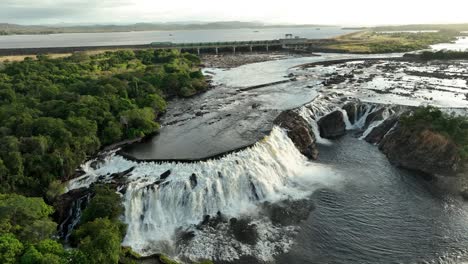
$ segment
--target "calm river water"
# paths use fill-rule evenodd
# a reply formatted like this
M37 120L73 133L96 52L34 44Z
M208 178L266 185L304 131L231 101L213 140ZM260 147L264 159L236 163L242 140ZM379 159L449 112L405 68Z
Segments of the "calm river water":
M22 35L0 36L0 49L15 48L65 47L86 46L130 45L147 44L153 42L173 42L177 43L192 42L244 41L251 40L270 40L283 38L285 34L290 34L311 39L315 39L328 38L352 32L354 31L344 30L338 27L329 27L317 28L279 28L257 29L231 29L209 30L191 30L169 31L150 31L128 32L94 33L76 33L41 35Z

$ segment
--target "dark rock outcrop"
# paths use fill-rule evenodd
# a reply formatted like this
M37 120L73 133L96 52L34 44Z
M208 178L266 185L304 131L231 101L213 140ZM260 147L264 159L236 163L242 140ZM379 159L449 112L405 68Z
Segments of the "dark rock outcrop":
M359 101L352 101L347 103L341 108L347 113L348 117L349 120L351 124L354 124L362 118L371 106L366 105L362 103Z
M348 116L350 123L353 124L357 121L358 117L357 115L358 113L358 108L357 104L353 102L348 102L350 103L346 103L342 108L344 110L345 110Z
M337 110L321 118L318 122L321 137L330 139L334 139L342 136L345 135L346 131L346 127L344 119L344 116L342 112Z
M382 123L378 126L372 129L372 130L365 138L366 141L372 144L376 144L380 143L388 132L395 126L399 119L399 118L395 116L387 119Z
M59 229L59 234L63 239L69 234L70 230L69 231L70 225L75 219L78 216L76 210L82 210L86 206L87 198L93 195L93 191L92 188L78 188L70 191L58 197L54 203L54 207L55 211L53 215L54 221L60 224ZM74 208L78 206L81 208Z
M465 189L461 191L460 194L465 201L468 201L468 189Z
M240 242L252 245L256 244L258 240L258 232L256 228L256 225L251 223L248 219L239 219L234 218L230 219L230 228L233 235Z
M374 111L367 116L365 122L365 128L369 127L373 122L384 120L384 116L383 116L386 109L383 107L379 109Z
M161 174L160 177L161 180L165 180L166 178L170 176L171 172L171 170L167 170L167 171Z
M194 189L197 185L197 177L195 173L194 173L190 176L190 180L191 188Z
M398 125L397 127L385 136L379 145L379 149L384 153L393 164L409 169L423 172L432 175L455 176L462 168L462 161L456 145L448 138L438 133L425 129L409 129Z
M278 225L287 226L292 225L296 225L303 221L307 219L310 213L315 207L312 201L308 199L294 201L288 200L273 204L265 202L263 205L264 209L269 216L273 224Z
M287 130L288 135L300 152L307 157L311 159L317 159L318 155L318 150L316 146L316 139L314 134L309 124L297 113L292 110L289 110L282 113L275 119L274 123Z

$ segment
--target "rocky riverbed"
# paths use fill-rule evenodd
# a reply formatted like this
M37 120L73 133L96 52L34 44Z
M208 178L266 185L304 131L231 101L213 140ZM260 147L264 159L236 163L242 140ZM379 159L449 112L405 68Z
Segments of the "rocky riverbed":
M248 64L269 61L274 60L278 60L296 57L300 57L300 55L285 52L277 51L279 52L257 53L241 53L231 54L223 53L218 55L212 54L201 54L202 63L208 68L233 68Z

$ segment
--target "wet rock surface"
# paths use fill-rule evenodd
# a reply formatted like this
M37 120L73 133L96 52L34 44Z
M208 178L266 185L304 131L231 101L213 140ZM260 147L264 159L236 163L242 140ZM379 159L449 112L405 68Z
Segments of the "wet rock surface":
M346 134L346 127L343 113L340 111L335 111L321 118L318 122L321 137L329 139L333 139L338 138Z
M289 137L302 154L311 159L317 159L318 155L318 151L316 145L316 141L315 136L310 126L299 114L292 110L289 110L282 113L275 119L274 123L287 130L288 135Z
M239 241L244 243L253 245L254 244L258 241L258 232L255 224L251 223L249 219L243 219L231 218L229 221L230 227L234 237Z
M282 201L278 203L273 204L269 203L264 203L263 206L264 209L269 216L273 224L278 225L286 226L293 225L297 225L301 222L307 219L311 211L315 209L315 207L312 201L307 199L302 200L298 200L294 201L288 200Z
M442 135L425 129L417 129L411 130L398 125L394 130L393 130L383 139L379 145L379 149L384 153L393 164L409 169L419 171L433 175L454 176L461 168L461 161L457 146L453 142Z
M386 120L378 126L372 129L372 130L365 138L366 141L372 144L377 144L381 142L385 136L397 123L399 119L396 115L386 119Z

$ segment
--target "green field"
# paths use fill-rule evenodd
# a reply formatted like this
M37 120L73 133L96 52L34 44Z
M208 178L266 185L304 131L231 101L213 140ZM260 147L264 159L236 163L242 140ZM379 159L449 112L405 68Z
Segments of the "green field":
M426 49L431 45L441 43L446 43L454 41L459 34L459 31L446 30L442 30L438 32L431 32L411 33L405 32L383 33L372 30L366 30L337 37L327 42L322 43L318 45L317 49L333 52L362 53L368 54L373 53L381 53L404 52Z

